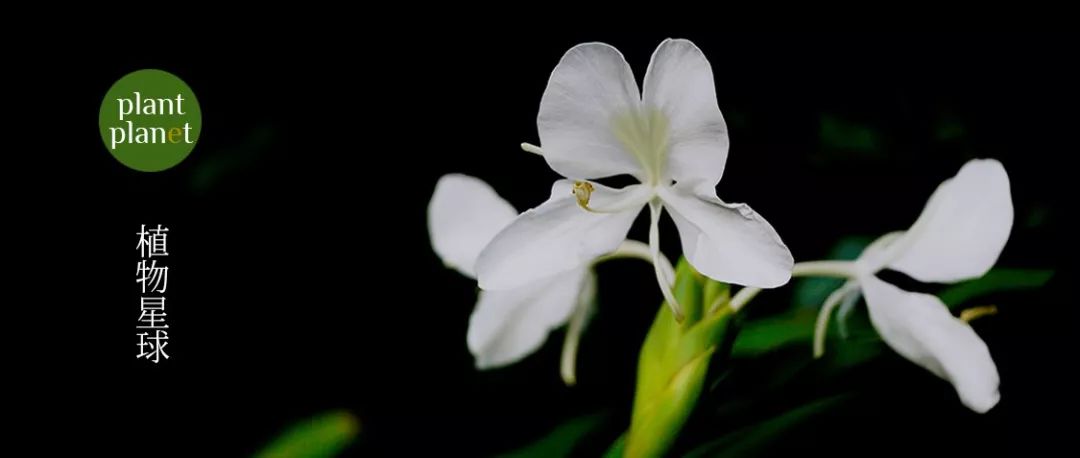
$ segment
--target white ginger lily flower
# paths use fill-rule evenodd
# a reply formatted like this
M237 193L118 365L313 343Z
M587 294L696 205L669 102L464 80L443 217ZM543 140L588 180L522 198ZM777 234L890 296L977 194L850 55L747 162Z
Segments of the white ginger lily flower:
M887 344L899 354L953 384L963 404L976 412L985 413L999 402L999 374L986 345L965 320L954 317L944 303L934 295L904 291L875 277L876 272L887 268L901 272L921 282L952 283L984 276L995 263L1008 240L1013 221L1013 210L1008 175L999 161L989 159L968 161L955 176L942 183L933 194L919 217L908 231L889 234L872 243L854 263L836 262L806 263L839 273L851 279L827 299L819 314L814 345L815 357L822 354L829 315L841 300L861 292L865 297L872 324Z
M723 173L729 144L726 124L717 105L712 70L703 53L691 41L667 39L653 53L640 93L631 69L619 51L604 43L587 43L570 48L553 71L541 101L537 122L542 148L525 144L522 148L542 155L551 168L568 179L555 182L550 199L520 216L492 240L475 264L480 286L487 291L513 288L562 272L572 271L591 259L612 252L624 240L637 214L648 204L651 213L649 243L653 257L660 257L658 220L665 207L676 223L685 257L696 270L715 280L764 288L783 286L790 278L794 258L770 224L744 204L728 204L716 197L715 188ZM616 189L588 181L618 175L631 175L641 183ZM656 277L667 302L679 318L682 312L671 292L671 280L658 269Z
M611 258L630 257L652 260L648 247L639 242L628 241L611 255L509 290L481 291L470 319L467 335L467 344L478 369L501 367L517 361L532 353L542 345L550 331L570 322L564 343L561 370L563 379L569 384L574 384L577 345L591 310L595 292L595 276L590 267L596 262ZM481 251L497 233L517 217L516 210L483 181L470 176L451 174L439 179L428 208L428 225L433 249L445 264L470 278L475 278L475 263ZM660 270L673 277L672 266L662 257Z

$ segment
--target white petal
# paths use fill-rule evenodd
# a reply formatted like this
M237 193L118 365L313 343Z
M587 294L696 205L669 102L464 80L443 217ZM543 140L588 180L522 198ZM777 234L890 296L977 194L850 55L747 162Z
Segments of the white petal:
M953 384L963 404L976 412L983 413L992 408L1001 397L998 391L999 375L986 345L968 324L952 316L945 305L935 296L920 293L906 292L871 275L863 275L860 279L870 314L871 321L885 342L899 354Z
M660 188L659 194L665 206L671 214L679 231L684 255L692 266L703 274L718 281L762 288L776 287L789 282L794 261L790 252L771 225L745 204L728 204L721 201L713 193L703 190L695 193L677 186Z
M569 180L560 180L553 185L551 197L543 204L522 214L496 236L482 252L476 264L480 288L497 290L515 288L558 273L574 269L590 262L598 256L614 251L624 239L634 219L650 196L650 191L642 185L629 186L618 190L595 184L590 205L596 208L628 208L617 213L592 213L580 208L572 192L573 182Z
M551 330L559 327L568 321L578 301L587 269L580 268L516 289L500 291L481 291L476 308L471 316L467 336L467 345L474 356L477 368L484 369L506 365L517 361L537 350L543 343Z
M631 70L620 52L613 47L600 43L586 43L571 48L563 57L552 73L542 98L537 123L544 156L551 168L563 176L576 179L593 179L616 175L627 174L643 177L641 166L638 160L624 148L614 134L614 122L636 112L640 104L640 94Z
M999 161L991 160L971 160L964 165L955 177L942 183L931 197L923 212L902 241L896 243L899 255L889 266L923 282L953 282L982 276L993 266L1007 242L1013 222L1013 209L1008 175Z
M873 275L885 267L895 256L896 251L894 244L901 239L905 232L903 231L895 231L886 234L878 238L864 248L862 252L856 260L856 270L861 274Z
M668 145L667 158L668 175L680 182L700 181L715 186L722 176L727 158L729 142L726 124L717 104L714 79L710 64L700 49L688 40L668 39L661 43L653 55L643 83L643 110L659 110L667 122Z
M445 264L471 278L475 278L474 264L481 251L497 233L509 224L517 215L517 211L497 194L488 184L476 178L458 174L448 174L439 179L428 207L428 227L433 249Z

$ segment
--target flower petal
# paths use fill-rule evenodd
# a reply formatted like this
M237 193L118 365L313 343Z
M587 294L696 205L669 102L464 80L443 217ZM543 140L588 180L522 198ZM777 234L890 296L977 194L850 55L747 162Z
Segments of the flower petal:
M794 261L790 252L771 225L745 204L726 204L704 188L697 192L691 192L680 186L660 188L659 195L675 222L680 234L684 255L693 267L703 274L715 280L760 288L771 288L785 284L790 279Z
M861 274L873 275L885 267L895 256L895 249L894 244L901 239L905 232L903 231L895 231L886 234L878 238L864 248L862 252L855 261L857 271Z
M467 345L474 356L477 368L484 369L502 366L518 361L541 347L550 331L567 323L578 302L580 293L588 269L583 267L551 277L516 289L500 291L481 291L476 307L471 315L467 337Z
M968 324L952 316L945 305L935 296L920 293L906 292L871 275L862 275L860 280L869 310L872 323L885 342L899 354L953 384L963 404L976 412L983 413L992 408L1001 398L998 390L999 376L987 346Z
M636 112L640 104L640 93L630 68L619 51L609 45L601 43L586 43L571 48L562 58L551 75L541 101L537 124L545 159L551 168L565 177L584 180L624 174L634 175L641 179L643 174L640 162L619 142L614 133L614 122Z
M712 70L708 61L700 49L687 39L667 39L658 46L653 55L643 82L643 110L658 110L667 122L668 147L667 154L667 173L677 181L685 182L694 181L706 182L714 186L720 181L726 163L729 141L726 123L718 107Z
M549 276L577 268L590 262L598 256L612 252L624 239L634 219L650 196L650 191L643 185L634 185L617 190L594 183L590 206L598 208L627 208L616 213L591 213L579 207L573 192L573 181L561 180L553 184L551 197L541 205L522 214L496 236L480 255L476 265L480 288L497 290L516 288Z
M999 161L988 159L970 161L963 166L955 177L943 182L932 195L919 218L907 233L904 239L895 243L898 255L888 266L923 282L953 282L982 276L993 266L1008 240L1014 217L1008 175Z
M477 178L458 174L448 174L439 179L428 207L428 228L433 249L446 265L454 268L470 278L475 278L474 264L481 251L497 233L509 224L517 215L517 211L497 194L488 184Z

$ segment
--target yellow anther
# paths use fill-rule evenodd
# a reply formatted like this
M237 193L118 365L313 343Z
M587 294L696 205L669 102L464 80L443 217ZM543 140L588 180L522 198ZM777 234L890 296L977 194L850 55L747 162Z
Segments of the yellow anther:
M959 319L965 322L969 322L982 317L991 315L995 315L998 311L997 307L993 305L986 306L981 306L969 308L962 311L961 312Z
M593 211L588 205L591 199L591 195L595 188L591 183L583 181L576 181L573 186L572 193L576 198L579 206L588 211Z

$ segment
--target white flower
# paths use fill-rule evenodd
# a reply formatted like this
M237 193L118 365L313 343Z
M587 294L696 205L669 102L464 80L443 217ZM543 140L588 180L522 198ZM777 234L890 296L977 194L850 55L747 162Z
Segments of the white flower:
M723 203L714 192L724 170L728 147L727 128L717 104L711 66L701 51L690 41L669 39L662 42L653 54L640 93L629 65L615 48L598 42L575 46L566 53L552 73L542 99L537 122L542 148L524 144L525 149L542 154L551 168L568 179L556 182L548 201L524 213L498 234L481 254L476 266L481 288L491 290L515 288L541 278L579 268L585 262L616 249L624 239L638 212L648 204L651 216L649 242L653 256L659 256L658 222L662 209L667 209L677 226L686 258L700 273L719 281L766 288L783 285L789 280L794 259L773 228L747 205ZM631 175L641 183L615 190L589 181L619 175ZM666 300L680 314L670 290L671 279L657 270L657 277Z
M578 341L589 313L595 292L595 280L591 265L598 259L575 268L507 290L481 291L470 319L466 340L478 368L485 369L503 366L517 361L538 349L546 339L549 332L571 321L563 351L562 374L567 383L574 382L574 361ZM441 177L437 184L428 208L428 223L432 246L444 263L470 278L475 278L475 262L480 252L494 236L517 216L515 209L482 180L464 175L452 174ZM651 259L646 246L636 242L629 242L618 249L617 257L633 257ZM661 268L668 276L672 275L670 263L664 258Z
M861 291L865 297L872 324L887 344L901 355L953 384L963 404L976 412L985 413L999 401L999 375L986 345L966 322L953 316L943 302L934 295L904 291L875 277L876 272L886 268L898 271L922 282L951 283L983 276L993 266L1007 242L1014 221L1008 174L997 160L972 160L965 164L956 176L942 183L932 195L922 213L909 230L884 236L866 249L857 261L850 265L849 282L828 299L819 316L815 353L820 355L829 314L843 296Z

